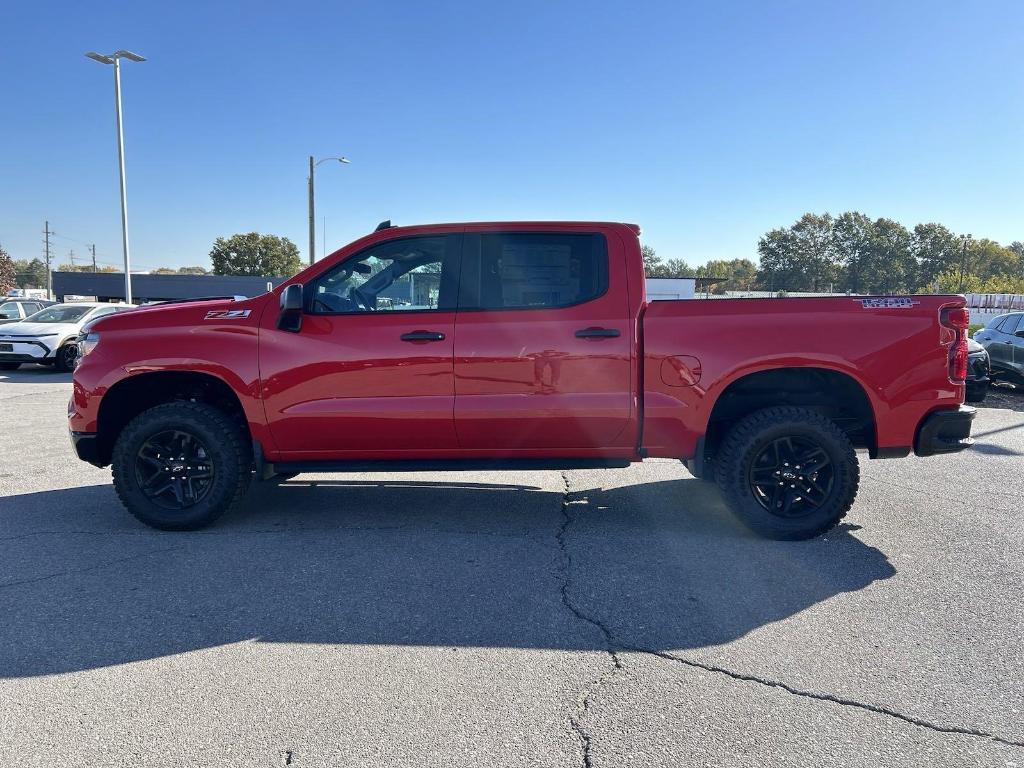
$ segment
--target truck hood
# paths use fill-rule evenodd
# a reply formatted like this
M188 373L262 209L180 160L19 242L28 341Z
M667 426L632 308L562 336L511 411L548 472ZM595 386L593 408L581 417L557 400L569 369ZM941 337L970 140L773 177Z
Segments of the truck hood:
M35 323L22 321L8 324L0 327L0 337L34 337L76 334L79 327L79 323Z

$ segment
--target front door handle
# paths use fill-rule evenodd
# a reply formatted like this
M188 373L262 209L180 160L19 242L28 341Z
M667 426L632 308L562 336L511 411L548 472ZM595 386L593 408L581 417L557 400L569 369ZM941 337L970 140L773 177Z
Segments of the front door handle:
M578 330L574 333L577 338L607 338L620 336L620 331L617 329L591 327Z
M417 330L412 332L406 333L401 335L401 340L410 342L427 341L441 341L445 339L445 334L441 332Z

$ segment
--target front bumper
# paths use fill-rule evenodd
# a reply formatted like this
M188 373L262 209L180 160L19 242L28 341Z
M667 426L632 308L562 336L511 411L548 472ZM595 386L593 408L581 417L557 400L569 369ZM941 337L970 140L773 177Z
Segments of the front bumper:
M98 441L96 433L89 433L69 431L69 436L73 447L79 459L99 467L103 467L104 465L99 458L98 451Z
M17 340L13 338L0 338L0 362L37 362L51 358L52 349L43 342L35 339L27 340Z
M971 426L977 412L975 408L961 405L958 409L936 411L927 416L919 426L914 446L915 453L919 456L929 456L937 454L958 452L968 448L973 442L970 437Z

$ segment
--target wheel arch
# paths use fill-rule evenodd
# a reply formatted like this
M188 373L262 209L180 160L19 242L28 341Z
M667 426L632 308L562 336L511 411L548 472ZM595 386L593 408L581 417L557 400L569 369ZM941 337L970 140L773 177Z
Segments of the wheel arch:
M764 408L787 405L812 408L836 422L857 448L866 448L873 458L877 453L876 409L868 391L861 381L848 371L821 365L794 366L788 365L754 371L739 372L728 381L713 402L703 436L699 442L695 469L703 476L705 460L712 458L731 426L751 413Z
M244 433L247 441L251 440L249 421L237 393L224 379L205 371L170 370L146 372L124 377L109 387L102 397L97 417L97 458L105 465L110 462L114 444L122 430L135 416L152 407L177 400L203 402L215 406L230 416Z

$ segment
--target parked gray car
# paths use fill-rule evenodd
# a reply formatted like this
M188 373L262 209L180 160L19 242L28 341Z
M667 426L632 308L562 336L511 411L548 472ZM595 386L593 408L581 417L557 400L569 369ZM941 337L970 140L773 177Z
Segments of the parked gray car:
M1013 312L995 317L983 328L975 332L973 338L989 352L992 377L1009 381L1019 385L1024 385L1024 312Z

